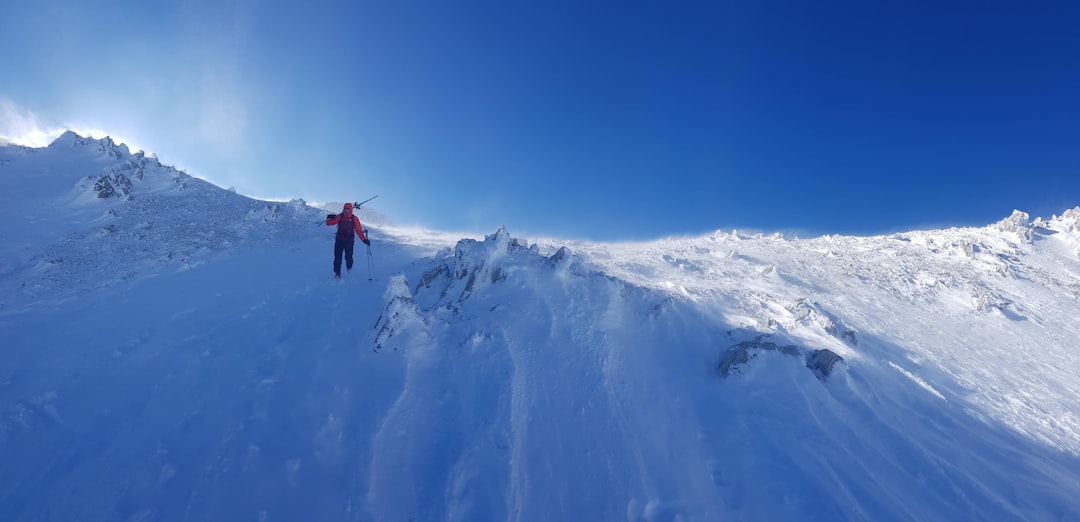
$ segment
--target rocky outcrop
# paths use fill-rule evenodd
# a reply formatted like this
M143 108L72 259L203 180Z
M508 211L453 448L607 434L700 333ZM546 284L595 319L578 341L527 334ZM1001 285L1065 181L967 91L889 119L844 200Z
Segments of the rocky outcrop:
M390 346L397 350L403 336L410 332L422 334L426 331L425 320L409 288L408 283L404 275L398 274L391 277L384 294L385 306L376 323L376 334L374 351L379 352L385 347Z
M728 348L721 357L718 369L721 376L726 377L739 372L739 368L761 353L766 352L778 352L786 355L797 356L801 353L796 345L781 345L759 338L754 340L741 342Z
M755 358L764 353L773 352L796 358L801 357L805 360L805 364L820 380L826 380L843 360L841 356L828 349L809 350L794 344L780 344L767 340L768 334L750 340L740 342L726 349L721 356L717 369L720 376L725 378L742 373L742 369Z
M505 269L501 265L501 260L508 256L530 255L543 260L535 245L529 246L525 241L511 237L505 228L501 227L494 233L485 237L484 242L466 238L458 242L450 258L444 260L423 274L414 290L417 294L428 293L432 290L438 291L438 302L451 295L458 304L464 301L481 286L495 284L505 280L507 276Z
M99 177L93 188L99 199L121 198L129 200L133 199L132 191L133 187L131 180L122 174L113 174Z
M806 356L806 361L807 367L814 371L819 378L824 379L830 375L838 363L842 362L843 358L834 352L828 349L815 350Z

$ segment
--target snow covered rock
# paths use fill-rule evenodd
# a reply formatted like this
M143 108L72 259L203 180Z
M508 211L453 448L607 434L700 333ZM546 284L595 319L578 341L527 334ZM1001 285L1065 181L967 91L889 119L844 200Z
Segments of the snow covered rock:
M1032 228L1030 222L1030 217L1028 213L1015 209L1011 215L995 224L995 228L1003 232L1008 232L1014 234L1023 241L1028 242L1032 240Z
M798 300L788 308L795 316L795 321L806 326L819 327L830 335L853 346L859 345L856 330L848 326L836 315L825 310L819 303L804 298Z
M506 279L507 271L503 260L527 257L538 261L543 259L535 245L529 247L525 241L511 237L504 227L500 227L494 234L489 235L482 241L463 239L457 244L449 258L441 260L438 264L423 274L415 290L419 294L422 290L436 290L438 294L437 298L425 300L425 305L433 305L432 301L441 301L449 296L458 303L465 301L480 287L495 284ZM443 302L442 305L455 305Z
M120 159L131 155L129 148L125 145L115 143L111 137L107 136L101 139L96 139L89 137L83 137L72 131L68 130L63 133L50 144L48 148L62 149L67 148L88 148L94 151L102 153L106 157L112 159Z
M1061 216L1056 217L1051 220L1060 223L1061 230L1068 232L1076 232L1080 231L1080 206L1064 211Z
M415 333L426 331L426 323L409 287L408 282L403 274L395 274L390 280L384 293L384 308L376 323L375 351L380 351L389 345L395 350L406 347L403 342L404 334L411 332Z
M573 260L573 255L568 247L562 246L556 252L549 257L549 259L556 268L561 271L565 271L571 264Z
M52 142L48 147L49 149L72 148L81 148L96 141L91 138L85 138L72 131L68 130L63 133Z

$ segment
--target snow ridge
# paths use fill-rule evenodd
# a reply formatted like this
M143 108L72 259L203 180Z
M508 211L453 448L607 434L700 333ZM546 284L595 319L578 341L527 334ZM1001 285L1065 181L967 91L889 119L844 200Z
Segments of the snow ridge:
M6 261L0 276L0 312L20 301L37 300L59 295L62 288L69 297L170 270L187 270L244 243L284 239L307 230L300 224L317 221L319 212L306 206L302 199L286 203L262 202L227 191L168 166L143 153L130 154L125 145L116 145L110 138L86 139L67 131L45 149L30 149L34 154L24 155L22 149L0 148L3 167L2 189L9 197L2 219L30 225L7 233ZM22 187L49 186L51 192L38 191L30 201L13 202L24 197ZM113 260L107 270L95 270L104 258ZM72 183L62 192L64 182Z
M603 426L616 426L616 435L654 448L661 440L641 441L639 414L618 405L639 386L657 385L636 363L626 360L626 324L652 324L662 331L646 342L660 349L664 332L687 326L667 311L680 307L669 295L628 285L601 273L584 269L565 247L546 257L537 248L501 229L479 241L466 239L428 264L411 293L401 278L393 280L377 329L376 348L405 354L408 370L402 392L379 431L373 451L372 475L380 478L368 495L374 517L464 520L489 519L622 518L630 505L674 515L686 509L664 503L678 494L651 474L652 457L628 448L598 446L589 434ZM611 495L610 486L625 479L623 471L612 469L598 476L573 478L574 462L553 462L544 456L551 452L576 454L599 470L606 461L631 461L637 480L616 489L629 496ZM557 384L565 372L585 372L587 384L578 389L560 389ZM418 418L413 412L434 401L448 408L436 418ZM569 421L542 407L552 402L573 404ZM401 433L431 433L431 438L410 439L402 452ZM470 366L483 369L467 381L454 377ZM489 484L484 478L489 472L510 478L502 484ZM561 498L554 496L568 480L572 496ZM446 505L426 503L433 496L450 498ZM681 459L664 467L694 465ZM481 476L455 470L485 470ZM603 310L598 318L591 317L598 305ZM551 469L537 474L537 466Z

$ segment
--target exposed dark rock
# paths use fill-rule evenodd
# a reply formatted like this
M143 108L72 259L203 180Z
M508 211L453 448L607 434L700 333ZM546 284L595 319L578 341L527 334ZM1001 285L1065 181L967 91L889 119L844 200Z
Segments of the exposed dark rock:
M107 199L115 197L119 198L123 197L131 199L132 195L132 182L125 176L121 174L116 174L109 176L101 176L94 185L94 189L99 199Z
M844 360L842 357L828 349L822 349L811 352L807 357L807 367L811 368L820 378L825 379L831 374L836 364Z
M841 337L843 340L856 347L859 344L856 332L851 329L847 329L842 332Z
M722 354L718 367L718 371L723 378L740 373L740 367L748 363L759 354L765 352L778 352L785 355L795 357L803 357L808 368L812 370L819 379L824 380L833 372L837 363L842 362L843 358L831 350L825 349L810 351L793 344L778 344L774 342L764 340L764 334L752 340L744 341L730 347Z
M801 355L798 347L794 345L779 345L773 342L756 339L749 341L743 341L727 349L722 356L718 368L721 376L725 377L738 372L738 367L746 363L762 351L773 351L792 356Z
M450 271L449 267L446 263L442 263L435 268L428 271L423 274L415 291L419 291L420 288L430 288L435 281L445 276L448 276Z
M564 246L559 248L559 250L548 258L552 261L556 263L571 255L570 250Z

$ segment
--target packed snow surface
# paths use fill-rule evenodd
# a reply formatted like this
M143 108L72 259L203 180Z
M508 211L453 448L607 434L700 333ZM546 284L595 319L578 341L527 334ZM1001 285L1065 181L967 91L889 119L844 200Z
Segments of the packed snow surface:
M614 520L641 521L788 520L1080 520L1080 327L1080 207L1044 220L1018 212L987 227L909 232L884 236L796 238L728 233L630 243L521 239L503 228L483 237L399 228L365 208L358 213L373 238L371 254L358 242L354 267L340 283L331 278L333 230L322 223L327 211L304 204L257 201L213 186L125 147L68 133L46 148L0 147L0 474L0 520Z

